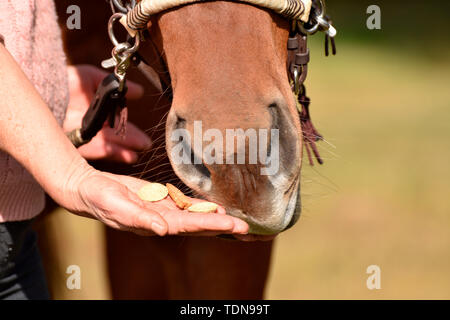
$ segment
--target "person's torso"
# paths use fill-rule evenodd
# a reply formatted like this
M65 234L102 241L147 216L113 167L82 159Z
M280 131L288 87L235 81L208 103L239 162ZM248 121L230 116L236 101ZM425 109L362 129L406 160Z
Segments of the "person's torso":
M60 124L62 124L68 103L69 96L66 64L61 37L54 6L53 0L0 0L0 33L4 38L5 46L28 77L49 107ZM42 190L29 173L25 171L23 167L7 154L0 151L0 222L30 219L42 211L44 204L44 194Z

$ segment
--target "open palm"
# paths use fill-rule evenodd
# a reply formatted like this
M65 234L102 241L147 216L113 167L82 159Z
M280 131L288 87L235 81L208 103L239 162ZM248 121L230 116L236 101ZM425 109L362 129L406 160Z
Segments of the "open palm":
M224 208L219 207L218 213L192 213L178 209L174 202L169 198L156 202L147 202L140 199L136 193L146 182L132 177L116 175L96 171L81 180L78 185L81 206L73 211L84 216L84 212L94 213L95 217L109 226L121 230L131 231L141 235L198 235L209 236L227 233L238 234L247 234L248 226L243 220L226 215ZM197 199L192 199L193 202L201 202Z

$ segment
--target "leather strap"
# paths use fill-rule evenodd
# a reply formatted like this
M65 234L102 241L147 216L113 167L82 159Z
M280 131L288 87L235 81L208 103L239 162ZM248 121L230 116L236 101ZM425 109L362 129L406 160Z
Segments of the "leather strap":
M132 60L134 64L137 68L146 78L154 88L158 90L159 92L163 92L163 89L160 77L156 71L147 63L139 53L137 53L133 56Z
M306 80L308 69L308 64L310 60L310 54L307 45L307 36L302 34L301 32L296 32L295 35L291 35L288 41L288 51L287 68L292 84L292 89L297 99L297 107L299 114L301 125L304 145L310 165L314 165L312 154L320 165L324 163L318 151L316 142L323 139L323 138L315 128L312 122L309 111L310 101L309 97L306 96L306 90L303 82Z

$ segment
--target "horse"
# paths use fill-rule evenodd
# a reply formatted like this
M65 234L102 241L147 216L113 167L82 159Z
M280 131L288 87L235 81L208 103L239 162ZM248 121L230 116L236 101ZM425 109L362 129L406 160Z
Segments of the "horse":
M93 163L97 168L121 174L129 174L153 181L172 182L183 190L225 206L228 213L246 220L255 234L277 234L292 226L300 216L300 201L299 186L302 161L302 129L286 66L287 56L286 46L291 26L288 20L273 11L246 3L225 1L208 1L171 8L152 17L148 24L150 39L141 45L141 53L161 74L162 78L170 76L173 99L172 103L155 91L138 71L130 69L129 78L147 86L147 93L143 99L128 103L129 119L143 129L152 129L154 149L144 155L136 167L100 162ZM269 271L273 241L253 242L242 242L219 238L191 237L143 237L106 228L108 266L112 295L115 299L262 299ZM179 163L173 159L173 149L178 145L170 138L176 130L182 128L194 137L194 123L201 120L203 131L211 129L225 136L227 129L277 130L279 134L279 169L274 175L260 175L263 164L228 164L206 164L201 154L190 154L201 159L200 163ZM82 14L82 30L64 31L66 50L70 62L99 64L109 51L98 49L111 47L104 27L110 15L104 2L95 1L79 4ZM61 24L65 24L66 10L71 3L64 0L56 2ZM248 137L244 137L244 143L230 151L232 155L251 149ZM273 152L269 140L266 157Z

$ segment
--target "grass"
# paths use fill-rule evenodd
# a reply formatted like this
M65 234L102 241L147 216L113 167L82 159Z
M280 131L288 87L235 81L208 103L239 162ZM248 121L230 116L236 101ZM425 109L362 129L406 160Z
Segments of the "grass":
M296 227L280 236L276 244L267 297L273 299L381 299L450 298L450 202L448 198L450 175L449 163L450 157L450 59L433 60L380 47L347 42L340 46L339 56L326 58L322 56L316 42L313 46L313 58L308 79L309 94L313 101L311 111L319 130L333 146L321 142L322 153L326 159L325 166L310 168L306 164L303 173L303 217ZM366 286L366 267L374 264L381 267L381 290L368 290Z
M303 211L302 219L294 228L279 236L276 242L266 297L272 299L379 299L450 298L450 203L449 198L450 120L450 60L445 61L405 55L389 48L347 42L339 45L339 56L324 58L318 39L312 43L313 56L308 79L308 91L313 101L311 109L314 122L330 144L321 142L320 147L326 162L323 166L304 166L302 187ZM108 286L104 271L102 229L98 223L59 212L52 217L59 230L63 230L70 246L63 248L60 265L81 264L89 281L83 281L83 290L70 292L62 285L53 289L59 298L81 298L96 299L109 298ZM381 290L368 290L366 286L366 267L377 264L381 269ZM59 270L60 276L65 279L65 270Z

